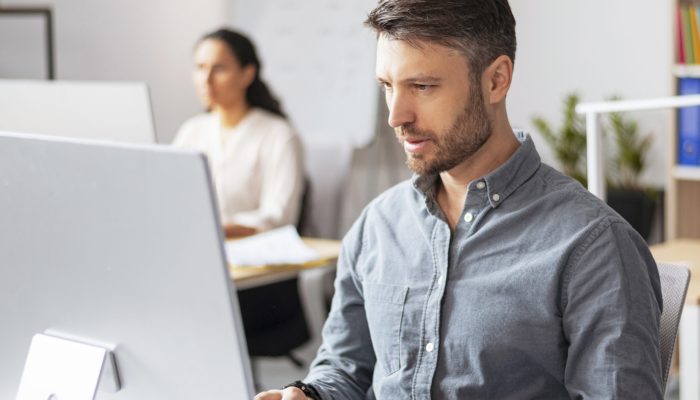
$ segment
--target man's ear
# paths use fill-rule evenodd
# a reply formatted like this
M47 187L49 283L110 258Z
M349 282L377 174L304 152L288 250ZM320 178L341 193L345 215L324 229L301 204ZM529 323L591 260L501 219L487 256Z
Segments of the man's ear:
M512 82L513 66L512 60L507 55L501 55L492 62L483 75L485 88L487 88L487 97L489 104L495 104L503 101L504 100Z

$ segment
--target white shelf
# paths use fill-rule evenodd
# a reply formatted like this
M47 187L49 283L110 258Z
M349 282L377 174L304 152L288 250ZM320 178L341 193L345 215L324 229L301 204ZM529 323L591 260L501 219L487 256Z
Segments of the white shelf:
M700 65L676 64L675 64L672 69L674 76L681 78L684 77L696 78L700 78Z
M700 181L700 166L695 167L693 166L681 166L677 165L673 167L671 173L674 179Z

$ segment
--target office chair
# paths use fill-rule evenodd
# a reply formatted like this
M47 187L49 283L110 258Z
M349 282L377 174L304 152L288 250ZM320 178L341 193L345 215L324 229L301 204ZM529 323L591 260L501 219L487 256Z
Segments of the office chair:
M269 357L286 357L295 365L300 368L304 366L304 362L294 355L292 351L309 341L311 337L300 297L298 277L294 277L283 281L238 291L239 301L249 354L252 357L264 356ZM309 179L305 178L297 230L300 234L306 217L306 210L309 202L311 189Z
M690 273L688 269L682 266L670 264L658 264L663 302L663 307L660 324L659 346L662 364L662 390L665 390L670 368L681 315L690 279Z
M237 291L249 354L252 357L285 357L298 367L304 367L304 362L291 353L294 349L304 344L310 339L310 335L302 305L300 300L298 286L298 278L289 279L262 286Z

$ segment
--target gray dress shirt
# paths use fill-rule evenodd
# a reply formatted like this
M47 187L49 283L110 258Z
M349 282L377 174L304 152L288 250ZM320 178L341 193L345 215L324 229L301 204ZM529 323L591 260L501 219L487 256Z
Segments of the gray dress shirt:
M468 195L457 227L452 233L436 202L435 186L438 176L417 176L383 193L370 204L345 237L338 265L333 306L323 331L323 343L305 381L316 388L324 399L661 399L661 364L658 346L659 324L662 302L657 267L643 239L621 217L577 183L541 162L531 139L527 138L513 156L497 170L469 184Z

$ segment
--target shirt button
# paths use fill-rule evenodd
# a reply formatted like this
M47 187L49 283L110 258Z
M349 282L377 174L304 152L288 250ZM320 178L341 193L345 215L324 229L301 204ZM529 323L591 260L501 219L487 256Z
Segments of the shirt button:
M500 200L500 196L499 194L496 194L492 195L492 200L496 202L498 202Z
M479 189L484 189L486 185L485 184L483 181L479 181L478 183L477 181L476 188Z
M428 352L432 352L434 349L434 344L432 342L428 342L430 343L427 343L426 347L426 351Z
M473 215L470 213L466 213L464 216L464 220L468 223L472 221L473 219Z

